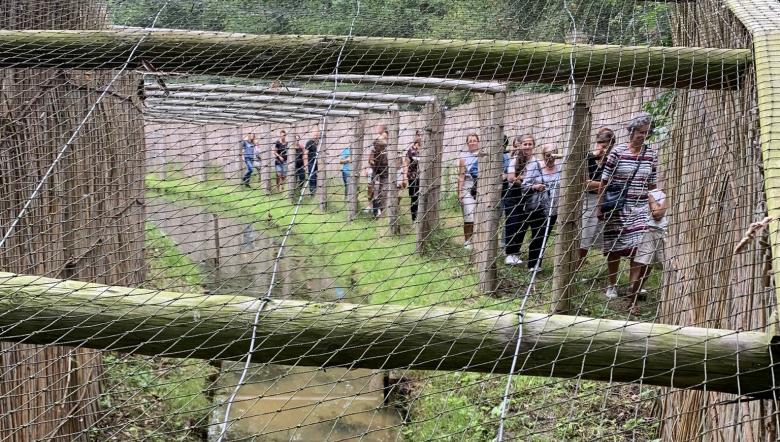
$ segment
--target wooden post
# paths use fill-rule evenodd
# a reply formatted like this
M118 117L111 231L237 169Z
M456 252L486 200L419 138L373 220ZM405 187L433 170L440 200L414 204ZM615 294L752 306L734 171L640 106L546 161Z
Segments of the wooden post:
M400 235L400 226L398 221L399 209L398 173L399 169L399 148L400 114L397 110L390 113L390 122L388 126L388 146L387 144L388 178L387 189L385 189L386 207L389 229L391 234L396 235Z
M425 106L423 112L425 124L422 135L422 143L419 164L419 187L418 210L416 225L416 253L424 253L431 234L438 226L439 197L441 182L441 160L443 149L444 111L438 100Z
M316 367L347 365L351 368L391 369L398 368L505 373L509 371L521 326L520 359L517 374L624 382L735 393L757 397L772 397L780 370L774 368L768 336L761 332L726 330L526 312L521 325L515 313L478 307L458 309L426 306L414 307L390 304L372 305L284 300L266 301L256 322L255 315L263 301L247 296L171 292L95 284L0 272L0 329L5 330L3 339L39 344L60 343L153 356L232 360L244 358L249 346L247 331L255 324L263 345L254 346L253 361Z
M271 195L275 174L273 156L271 148L273 147L272 140L274 135L269 124L264 124L258 127L259 134L258 135L259 145L255 147L260 153L262 186L267 195Z
M214 277L215 283L219 284L221 277L221 251L220 232L219 219L217 214L212 214L213 221L214 241L214 246L215 252L213 266L214 264Z
M322 123L320 131L320 137L317 158L317 190L320 210L324 211L327 210L327 157L327 143L328 117L326 116L322 118Z
M485 94L480 96L477 101L479 118L483 132L480 138L480 148L478 158L477 200L475 214L473 250L473 257L479 276L479 288L484 293L489 293L495 290L497 286L496 261L498 251L496 237L499 233L499 226L503 148L502 140L503 136L503 120L506 98L505 92L499 92L492 96Z
M297 141L294 134L288 130L287 163L286 162L287 178L287 187L290 200L294 203L297 197L296 192L297 187L296 166L296 150L298 142Z
M570 308L570 300L575 293L576 267L578 260L578 242L581 225L582 203L584 188L584 175L587 171L586 160L589 147L592 120L591 107L595 88L587 85L572 85L570 90L571 110L567 144L563 152L564 162L561 168L561 175L558 193L558 205L557 232L554 250L554 263L552 301L553 312L568 312ZM568 43L587 43L587 37L584 33L567 35Z
M564 152L565 161L562 165L558 199L558 211L557 232L554 251L554 260L552 307L554 312L568 312L570 308L570 300L575 293L576 267L578 260L578 244L584 186L585 163L589 146L592 119L591 110L593 86L572 86L571 97L573 105L567 146L568 152Z
M354 141L350 147L350 157L351 161L350 178L348 184L348 219L351 221L355 219L359 211L359 186L363 160L364 127L365 121L362 116L355 119Z

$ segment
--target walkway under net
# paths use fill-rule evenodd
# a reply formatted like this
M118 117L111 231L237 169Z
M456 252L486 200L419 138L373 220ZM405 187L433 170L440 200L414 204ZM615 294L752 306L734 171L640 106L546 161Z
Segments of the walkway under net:
M459 0L322 0L259 2L236 0L8 0L0 9L0 440L361 441L621 440L771 441L779 438L774 344L779 340L775 282L780 206L780 5L774 0L699 0L694 2Z

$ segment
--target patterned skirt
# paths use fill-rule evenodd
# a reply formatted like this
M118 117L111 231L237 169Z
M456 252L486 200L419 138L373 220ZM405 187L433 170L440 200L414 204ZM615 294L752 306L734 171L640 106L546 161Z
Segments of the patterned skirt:
M607 221L605 225L602 245L604 254L611 253L615 253L622 256L632 256L636 248L639 244L645 231L648 229L647 223L649 214L648 202L645 200L633 200L629 199L625 203L621 211L613 214Z

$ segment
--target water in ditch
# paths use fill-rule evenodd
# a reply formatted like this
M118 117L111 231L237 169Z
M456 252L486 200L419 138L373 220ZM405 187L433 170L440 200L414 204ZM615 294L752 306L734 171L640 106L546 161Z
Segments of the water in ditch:
M244 383L239 389L229 417L228 440L303 441L344 440L389 441L398 439L401 420L398 410L384 405L384 392L382 374L371 370L305 367L268 364L251 364ZM261 297L267 294L281 238L270 237L249 224L231 218L215 217L206 211L195 206L173 203L152 198L147 201L147 219L174 242L180 252L199 265L205 276L206 290L216 294L238 294ZM279 299L308 299L320 301L337 301L348 295L349 290L338 285L337 279L326 273L293 245L287 245L278 264L276 282L270 296ZM216 440L224 420L225 404L239 378L244 363L223 363L215 397L221 404L213 412L210 439Z

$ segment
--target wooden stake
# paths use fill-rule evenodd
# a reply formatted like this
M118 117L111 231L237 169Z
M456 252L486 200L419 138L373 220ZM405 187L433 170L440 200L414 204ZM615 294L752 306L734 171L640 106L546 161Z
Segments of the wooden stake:
M571 298L575 293L576 266L578 261L578 243L582 214L581 202L584 190L584 174L586 170L586 160L589 147L592 117L590 108L593 97L593 88L589 86L571 86L571 98L573 106L571 115L567 150L564 154L565 161L562 165L558 199L557 235L555 240L552 303L553 312L564 313L569 311Z
M480 141L480 148L478 164L479 174L477 181L477 205L475 214L473 250L473 256L479 275L479 288L484 293L493 292L497 286L497 236L499 232L499 225L501 189L501 178L503 159L503 122L506 99L506 94L502 92L490 96L485 94L479 97L477 103L480 120L483 131Z
M426 249L431 235L438 227L439 196L441 183L441 164L443 148L443 138L445 117L443 108L440 103L437 101L425 106L423 113L425 124L422 135L422 143L419 164L419 187L418 212L416 226L416 253L423 253Z
M384 193L386 200L386 210L390 234L395 235L400 235L400 226L398 221L399 213L399 192L398 188L399 154L399 144L400 114L397 110L390 113L390 122L388 126L388 144L386 149L388 166L388 179L387 188Z

